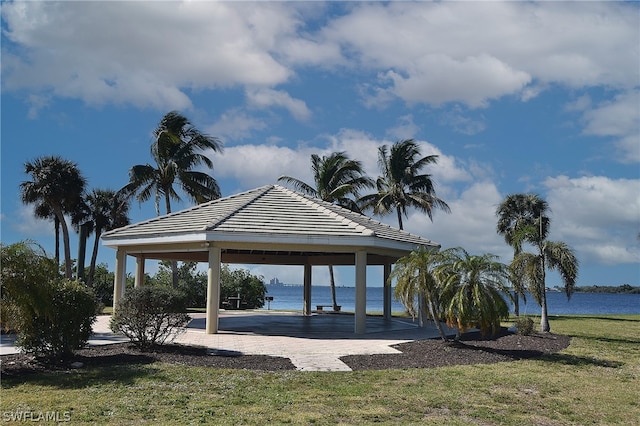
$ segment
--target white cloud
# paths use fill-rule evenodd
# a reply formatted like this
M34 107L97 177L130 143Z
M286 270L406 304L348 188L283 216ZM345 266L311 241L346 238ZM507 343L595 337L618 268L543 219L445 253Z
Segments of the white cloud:
M634 90L617 95L610 101L597 105L592 109L584 111L583 119L586 124L584 134L617 138L620 160L627 163L640 163L640 90ZM586 109L590 104L584 104Z
M361 162L366 174L375 179L379 175L378 162L378 148L384 144L390 145L396 141L377 140L363 131L351 129L343 129L334 135L324 135L322 148L316 147L307 142L300 142L295 146L281 146L270 144L246 144L226 147L221 161L216 161L216 175L225 178L232 178L240 183L240 188L246 189L276 182L279 175L289 175L309 183L313 182L310 164L311 154L328 155L333 152L345 151L348 156ZM427 142L418 141L422 155L439 155L438 163L425 171L432 174L435 183L443 186L437 186L436 191L448 191L444 185L472 180L472 176L454 157L443 154L440 149ZM478 171L483 168L474 166Z
M295 99L285 92L268 89L262 88L264 89L250 90L247 91L247 98L250 106L258 108L268 108L272 106L277 106L286 109L297 121L305 121L309 119L311 115L311 111L307 107L305 102L298 99Z
M640 262L640 253L637 247L637 236L640 231L640 179L616 179L600 176L573 178L559 176L546 179L544 185L547 189L547 198L551 211L552 222L550 239L564 241L576 250L581 261L611 265L626 263Z
M232 109L222 114L218 121L208 127L206 131L210 134L217 135L224 139L232 139L237 140L249 137L254 131L263 130L268 126L263 120L250 116L245 112L239 109Z
M50 92L58 96L82 99L89 104L122 103L143 106L184 109L192 104L185 90L244 85L272 85L285 82L292 72L277 61L271 53L280 38L294 35L297 21L295 8L277 3L174 2L17 2L3 4L2 13L7 26L3 33L25 55L18 57L13 45L3 47L3 85L10 90L29 89Z
M28 238L43 236L54 236L54 224L52 220L46 220L36 217L32 206L26 205L19 205L8 225L15 229ZM3 218L3 223L7 219L5 215Z
M603 85L624 88L635 87L638 83L637 69L638 57L637 41L640 34L636 5L616 3L502 2L459 3L455 2L393 2L360 4L345 15L336 19L324 28L321 35L328 42L341 44L345 57L363 67L379 70L391 78L392 86L370 87L367 93L394 94L409 102L422 102L436 105L458 101L473 107L486 105L487 101L510 94L519 95L525 101L536 96L553 82L576 88Z
M405 222L405 229L411 232L428 238L441 244L442 248L461 247L474 254L492 253L501 256L502 263L511 261L512 250L496 232L496 220L495 212L498 205L502 201L502 197L494 183L487 181L481 181L470 184L457 196L445 199L451 210L450 215L440 211L434 212L433 224L426 215L418 212L413 212Z

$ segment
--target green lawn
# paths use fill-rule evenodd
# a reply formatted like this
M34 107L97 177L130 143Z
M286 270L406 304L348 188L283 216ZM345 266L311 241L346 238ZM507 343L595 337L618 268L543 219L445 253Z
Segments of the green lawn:
M368 424L535 425L640 425L640 315L614 316L563 316L550 318L553 332L574 336L571 345L565 351L538 360L426 370L401 370L336 373L281 372L273 373L211 369L159 364L124 366L35 375L20 379L3 379L1 398L3 421L12 413L26 411L38 413L57 412L61 418L67 412L73 424L125 424L144 422L152 424L193 424L204 423L227 424Z

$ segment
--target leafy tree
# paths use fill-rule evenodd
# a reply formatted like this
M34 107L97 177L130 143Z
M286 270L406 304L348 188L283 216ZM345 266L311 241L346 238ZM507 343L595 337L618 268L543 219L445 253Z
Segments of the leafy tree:
M178 184L185 194L198 204L219 198L221 194L217 181L206 173L194 169L202 164L213 170L213 162L204 154L205 150L210 150L214 152L222 152L221 142L216 138L203 133L193 126L187 118L176 111L171 111L164 116L154 131L154 140L151 146L151 154L156 166L148 164L134 165L129 172L129 183L119 191L127 197L134 197L141 203L147 201L153 196L157 215L160 216L160 200L164 199L166 214L171 213L171 200L181 201L180 197L173 185ZM177 274L175 261L173 267L173 285L177 287Z
M199 272L196 270L198 262L179 262L177 270L178 282L177 289L184 294L186 306L193 307L206 307L207 287L208 278L206 272ZM157 285L172 286L172 276L171 263L166 261L160 262L158 271L154 276L152 281Z
M220 278L221 284L220 294L221 306L230 298L240 297L240 308L253 309L264 307L264 299L267 292L263 277L252 275L247 269L238 269L232 270L226 265L222 265Z
M449 213L450 209L446 202L436 196L435 187L430 174L419 174L428 165L437 163L438 155L431 155L420 158L420 151L416 142L411 139L395 142L390 149L385 145L380 147L378 153L378 164L382 175L376 181L377 193L367 195L363 197L359 201L363 209L372 209L375 214L384 216L395 211L398 219L399 228L403 229L402 216L408 217L407 209L413 207L427 214L432 221L433 209L440 209L445 212Z
M401 301L413 318L419 316L421 325L423 325L423 314L426 308L428 315L435 323L442 339L446 341L447 337L440 321L443 316L442 305L442 287L434 273L436 268L443 261L440 253L422 247L399 259L389 277L389 282L396 280L395 293L395 298Z
M534 194L511 194L506 197L497 209L496 213L498 220L496 229L498 234L503 236L506 243L514 248L514 258L521 253L523 240L522 233L525 232L535 226L538 220L548 208L547 202ZM526 302L525 288L521 280L518 275L511 272L511 280L516 296L514 299L514 307L515 315L519 316L519 296ZM545 229L549 226L548 218L541 223Z
M441 290L443 295L443 312L449 327L457 327L458 335L470 328L478 327L483 335L489 334L494 335L499 331L501 319L509 318L509 306L503 295L511 297L507 287L509 277L508 266L497 261L498 257L492 254L472 255L462 248L452 248L441 252L441 264L437 266L435 270L436 280L441 283Z
M521 225L514 227L515 230L511 237L513 241L513 246L519 248L526 243L533 245L537 250L537 254L520 251L514 258L511 264L512 271L529 291L542 309L540 326L542 332L550 332L550 327L548 319L546 292L546 268L558 271L563 282L566 295L570 298L574 290L577 277L579 264L572 249L565 242L553 242L547 240L550 224L550 220L547 214L548 204L536 195L531 195L531 199L535 201L524 205L522 208L531 210L523 212L522 216L530 218Z
M361 212L356 201L359 196L359 192L363 189L373 187L373 182L364 173L361 162L349 159L345 152L334 152L327 156L312 155L311 157L314 185L306 183L299 179L284 175L279 177L278 181L284 182L292 186L296 189L312 197L321 199L327 202L336 204L356 212ZM330 285L334 310L338 309L336 295L333 265L329 265Z
M63 237L65 274L68 279L72 277L69 231L65 219L65 214L69 213L80 203L86 182L76 164L70 161L54 156L45 156L30 162L25 163L25 172L33 177L31 181L25 181L20 184L23 202L27 204L36 204L37 208L45 210L38 210L43 214L47 207L56 218L61 227Z

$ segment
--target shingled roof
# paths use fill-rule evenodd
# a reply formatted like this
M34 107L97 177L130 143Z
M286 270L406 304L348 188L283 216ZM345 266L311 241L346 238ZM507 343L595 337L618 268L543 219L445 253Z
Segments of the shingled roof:
M151 245L200 243L215 243L232 250L244 249L256 252L292 251L353 252L353 247L361 247L372 253L377 253L397 257L420 246L439 248L438 244L420 236L391 227L368 217L320 200L299 193L278 185L267 185L248 191L195 206L191 208L110 231L101 236L105 245L113 247L130 247L126 251L132 254L141 247Z

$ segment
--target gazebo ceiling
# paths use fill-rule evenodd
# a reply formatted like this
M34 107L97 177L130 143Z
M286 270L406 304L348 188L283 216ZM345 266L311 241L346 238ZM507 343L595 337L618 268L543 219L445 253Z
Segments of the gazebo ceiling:
M437 249L439 245L425 238L388 226L368 217L320 200L306 196L278 185L269 185L199 205L188 209L116 229L102 235L103 243L110 247L123 249L130 255L147 259L176 260L206 262L210 245L221 247L223 263L271 264L354 265L354 252L361 250L368 251L367 263L371 265L392 263L420 245Z

